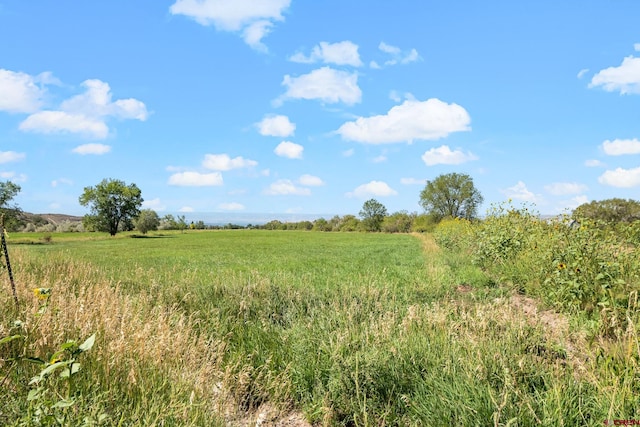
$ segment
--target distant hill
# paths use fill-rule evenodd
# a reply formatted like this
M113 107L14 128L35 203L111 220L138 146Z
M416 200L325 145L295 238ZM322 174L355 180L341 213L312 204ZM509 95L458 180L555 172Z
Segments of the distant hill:
M63 214L54 214L50 213L40 214L36 214L24 212L23 214L29 222L35 222L34 219L40 218L51 224L57 225L61 223L66 221L71 222L82 222L83 217Z

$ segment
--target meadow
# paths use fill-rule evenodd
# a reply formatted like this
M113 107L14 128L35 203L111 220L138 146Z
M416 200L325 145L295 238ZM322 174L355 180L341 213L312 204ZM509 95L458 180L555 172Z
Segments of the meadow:
M9 249L20 305L15 308L5 269L1 270L0 359L0 425L120 425L124 426L301 425L408 425L567 426L602 425L607 420L639 418L636 320L617 296L614 326L596 319L585 298L562 306L560 297L545 298L545 273L523 282L524 271L494 269L510 265L512 258L496 259L499 249L489 246L471 248L484 242L469 223L452 223L431 234L336 233L248 230L157 232L142 238L126 232L112 238L94 233L10 234ZM558 265L569 261L550 259L549 278L558 277ZM546 289L561 289L554 281Z

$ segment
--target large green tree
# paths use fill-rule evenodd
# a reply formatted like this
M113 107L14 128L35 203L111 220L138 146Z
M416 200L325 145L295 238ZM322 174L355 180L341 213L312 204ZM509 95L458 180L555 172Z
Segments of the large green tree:
M368 199L363 205L362 209L359 213L359 215L362 219L362 224L366 231L380 231L383 221L387 214L387 210L386 207L375 199Z
M112 179L105 179L94 187L85 187L82 195L80 196L79 201L82 206L90 206L91 213L85 216L83 221L85 228L94 230L107 232L112 236L116 234L120 228L128 230L133 229L132 219L137 217L140 213L140 208L142 204L143 200L140 189L134 184L126 185L123 181Z
M640 202L630 199L613 198L599 201L594 201L580 205L573 212L573 218L578 220L585 219L597 220L606 223L611 224L623 222L629 223L640 219Z
M19 225L21 210L16 204L12 204L13 199L16 197L21 190L20 186L10 181L6 181L4 182L0 182L0 219L2 219L5 224L0 224L0 226L4 225L8 230L13 230Z
M425 210L428 213L438 221L446 217L472 219L477 216L477 210L484 200L479 190L475 187L472 179L469 175L454 173L440 175L431 181L427 181L425 187L420 194L420 204Z

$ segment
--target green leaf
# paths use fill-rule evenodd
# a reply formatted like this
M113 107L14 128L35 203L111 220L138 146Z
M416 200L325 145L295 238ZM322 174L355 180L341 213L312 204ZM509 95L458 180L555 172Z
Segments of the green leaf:
M53 408L65 408L74 405L75 401L74 400L70 400L64 399L55 403L52 407Z
M26 357L22 359L24 360L35 364L43 365L47 363L43 360L39 358L35 357Z
M7 343L16 339L24 338L24 336L20 335L14 335L12 336L8 336L1 339L0 340L0 344L2 344Z
M39 388L34 389L30 390L28 394L27 399L29 401L35 400L39 398L43 389L39 387Z
M79 350L83 352L87 351L91 349L95 342L96 333L95 335L95 333L89 337L86 341L79 346Z
M39 374L40 378L44 378L44 376L45 376L59 368L67 366L74 361L60 361L62 362L57 362L50 365L43 369Z

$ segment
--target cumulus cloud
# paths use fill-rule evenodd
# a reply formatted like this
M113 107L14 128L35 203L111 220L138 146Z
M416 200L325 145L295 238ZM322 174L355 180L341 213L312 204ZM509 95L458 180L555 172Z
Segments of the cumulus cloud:
M0 69L0 111L12 113L33 113L40 109L44 103L46 92L44 85L49 84L59 84L58 80L53 77L51 73L47 72L34 76L24 73L4 69Z
M392 58L384 62L384 65L390 66L391 65L402 64L406 64L417 61L420 57L416 49L411 49L407 51L403 51L398 47L382 42L378 46L379 50L391 56ZM371 63L372 68L380 68L379 64L375 62Z
M349 105L353 105L361 101L362 93L357 83L358 77L357 73L351 73L327 67L314 70L311 73L295 77L286 74L282 83L287 89L284 95L275 101L276 104L280 104L287 99L295 99L318 100L329 104L338 103L343 103Z
M590 167L601 167L605 166L605 164L599 160L595 159L589 159L584 162L585 166Z
M608 140L603 142L602 147L606 155L615 156L633 154L640 154L640 140L633 138L635 139L624 139L626 140L616 139L612 141Z
M194 212L194 210L193 208L188 206L183 206L185 207L181 207L178 211L182 213L187 213Z
M640 167L637 168L629 169L618 168L614 170L608 170L597 179L602 184L622 188L628 188L640 186Z
M106 123L109 118L130 119L145 121L148 116L145 104L138 100L132 98L113 101L110 86L106 83L96 79L82 82L85 92L62 102L58 110L51 110L39 111L31 115L20 124L19 128L24 131L48 134L53 133L74 133L97 139L105 139L110 131Z
M153 198L155 199L148 200L144 200L141 206L145 209L151 209L157 211L165 211L167 206L163 204L159 198Z
M311 194L311 192L308 188L298 187L290 180L286 179L281 179L271 184L264 192L264 194L269 195L298 195L307 196Z
M425 185L427 180L426 179L406 178L401 178L400 182L404 185Z
M292 159L302 159L304 147L301 145L288 141L283 141L273 150L278 156L285 157Z
M274 23L278 21L284 21L283 13L289 6L291 0L177 0L170 8L170 12L174 15L183 15L193 19L200 24L205 26L214 25L217 30L241 33L246 43L259 50L267 49L262 42L262 38L267 35Z
M261 135L267 136L288 137L294 135L296 127L295 123L291 123L288 117L283 115L270 115L265 117L262 121L256 124Z
M617 67L610 67L602 70L594 75L589 85L590 88L597 87L601 87L608 92L618 91L622 94L640 94L640 57L629 56L624 58L621 65Z
M388 196L397 195L397 191L391 188L387 183L380 181L375 181L375 180L368 183L359 186L351 192L346 193L347 198L348 197L365 198L373 196L382 197Z
M470 152L465 153L461 150L452 151L447 145L443 145L437 148L433 148L423 154L422 159L428 167L439 164L455 165L464 163L470 161L477 160L479 158Z
M62 184L67 185L72 185L73 183L73 181L69 179L65 178L61 178L57 180L54 180L51 182L51 186L55 188L56 187Z
M312 187L315 186L323 186L324 184L323 180L319 177L307 174L301 175L298 181L301 185L306 186Z
M218 208L222 210L229 211L240 211L245 209L245 206L239 203L235 202L229 202L227 203L222 203L218 205Z
M470 117L464 108L454 103L449 104L435 98L424 101L406 100L403 104L392 107L387 114L368 117L360 117L355 121L344 123L336 132L341 135L343 139L371 144L378 144L408 142L415 140L435 140L446 137L453 132L466 131L470 130Z
M100 155L105 154L111 151L111 146L102 144L94 143L84 144L74 148L72 152L82 155Z
M205 186L219 186L223 185L223 179L220 172L206 173L206 174L190 171L172 174L168 181L168 185L183 186L194 186L198 187Z
M0 164L14 162L22 160L26 158L26 154L24 153L20 153L13 151L0 151Z
M589 70L587 69L582 69L578 72L577 77L579 79L581 79L585 74L589 72Z
M10 180L14 182L26 182L27 180L27 175L23 174L18 174L12 171L0 171L0 178L2 179L6 179Z
M359 46L350 41L343 41L336 43L321 42L312 49L311 53L307 56L300 52L295 54L288 59L291 61L301 63L313 63L320 62L341 65L347 65L357 67L362 65L358 51Z
M206 154L202 164L206 168L210 170L225 171L235 169L252 167L258 165L257 161L246 159L240 156L233 158L226 154Z
M500 191L504 194L509 198L520 200L533 203L541 201L541 197L535 194L529 190L524 182L518 180L518 184Z
M547 185L544 187L546 191L553 195L562 195L579 194L584 192L588 190L588 187L586 185L573 182L557 182Z

